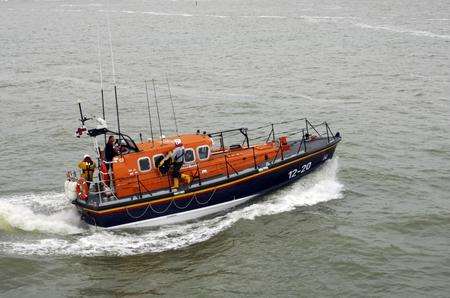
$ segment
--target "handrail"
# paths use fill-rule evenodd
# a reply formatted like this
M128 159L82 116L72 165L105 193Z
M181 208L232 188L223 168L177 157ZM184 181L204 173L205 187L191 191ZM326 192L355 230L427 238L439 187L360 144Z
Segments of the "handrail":
M299 155L302 150L307 151L307 145L311 139L309 137L311 131L315 133L322 138L326 138L328 144L336 139L329 125L326 121L317 124L313 124L306 118L297 119L279 122L257 127L250 129L242 128L209 134L209 136L218 136L221 140L221 151L217 155L223 154L224 162L216 162L207 166L202 166L198 163L195 164L196 170L188 187L198 181L198 185L202 185L203 181L202 175L203 171L208 172L215 176L209 176L207 179L217 177L214 175L225 175L228 179L231 173L238 175L243 169L241 160L230 155L231 150L224 145L224 133L236 133L233 135L244 135L244 140L243 145L246 141L248 145L240 150L252 150L250 157L253 158L253 166L256 171L261 164L261 155L256 155L254 141L260 139L265 139L267 144L271 138L274 146L278 147L271 161L265 159L266 164L274 164L280 157L283 161L285 158L282 145L277 141L275 131L277 131L277 135L281 135L289 137L294 136L298 136L298 140L288 143L292 145L300 143L297 149L291 153ZM97 191L90 193L98 195L100 202L104 200L106 196L112 196L118 200L115 190L118 187L124 186L134 187L138 193L137 194L141 199L143 194L152 194L157 189L149 189L147 185L162 183L168 187L168 191L171 192L172 180L170 175L150 176L137 174L128 177L116 178L113 177L113 170L110 173L110 185L106 185L101 175L94 175L93 185L97 184ZM247 132L260 130L270 128L267 135L261 135L250 139ZM303 124L294 126L290 125L280 128L279 126L283 124L290 124L304 120ZM130 183L131 179L135 179L137 184ZM114 165L114 162L105 162L105 163ZM164 189L158 187L157 191ZM244 169L246 170L250 169L250 166ZM98 169L100 173L100 163ZM251 140L252 146L249 145ZM167 182L163 181L167 178Z
M231 163L230 164L226 158L225 160L227 164L227 166L230 166L233 171L234 171L237 176L238 172L238 171L233 167Z

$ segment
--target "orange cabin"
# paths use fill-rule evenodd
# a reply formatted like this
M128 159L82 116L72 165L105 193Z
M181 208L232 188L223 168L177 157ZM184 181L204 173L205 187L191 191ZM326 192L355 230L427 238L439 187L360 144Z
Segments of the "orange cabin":
M114 158L112 167L115 192L116 197L121 198L155 191L170 188L173 182L170 174L162 175L157 167L160 161L171 151L175 148L174 139L181 139L185 149L184 164L181 169L181 173L189 175L197 181L224 175L228 176L234 173L263 164L275 158L279 150L278 143L270 142L250 147L243 147L239 145L222 148L216 148L211 137L204 134L186 134L165 139L138 143L139 152L134 152L123 154ZM286 148L281 148L283 152Z

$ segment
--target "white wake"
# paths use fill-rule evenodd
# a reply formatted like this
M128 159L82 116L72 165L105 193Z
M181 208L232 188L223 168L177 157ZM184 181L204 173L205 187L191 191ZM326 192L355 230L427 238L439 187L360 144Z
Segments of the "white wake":
M33 211L25 209L31 207L23 207L8 210L13 212L26 210L26 218L31 221L28 224L14 216L7 217L9 224L17 228L27 230L36 230L49 233L59 233L59 235L46 234L40 239L13 241L0 243L0 249L7 253L49 255L78 255L85 256L108 255L128 255L149 253L177 249L207 240L228 228L240 220L253 220L260 216L266 216L290 211L300 206L312 205L342 197L343 185L336 180L338 164L337 158L326 163L322 168L283 190L274 193L263 198L263 200L234 210L226 214L185 224L180 224L148 230L122 231L110 231L91 229L82 230L73 220L73 214L67 214L67 218L63 220L63 212L69 212L64 209L48 216L34 214L37 218L33 218ZM0 204L0 215L6 209L5 204ZM82 232L81 234L69 235L73 232Z
M10 231L16 229L31 232L36 232L61 235L72 234L83 232L79 217L76 211L65 198L63 194L51 193L43 194L29 194L17 196L5 197L0 197L0 230L5 230Z

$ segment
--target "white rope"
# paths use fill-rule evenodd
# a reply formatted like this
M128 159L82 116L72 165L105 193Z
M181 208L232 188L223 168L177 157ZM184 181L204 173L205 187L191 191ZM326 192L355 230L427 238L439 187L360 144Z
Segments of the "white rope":
M208 203L212 198L216 191L216 189L214 189L214 190L207 201L205 202L199 202L196 196L195 195L196 201L199 205L204 205Z
M195 196L195 193L194 196L192 196L190 200L187 204L187 205L183 207L179 207L176 203L176 201L177 200L173 199L174 206L177 208L182 210L187 208L191 203L193 200Z
M129 212L128 208L125 208L127 212L128 216L129 216L134 219L138 219L144 216L148 210L150 206L150 203L149 203L144 211L141 215L136 217L129 213Z
M102 191L97 192L97 194L100 193L105 194L109 197L111 196L116 199L114 200L119 200L114 193L111 188L107 185L106 184L103 180L100 181L98 181L104 185L104 190ZM108 193L109 191L110 195L108 195ZM103 198L102 199L103 201Z
M153 208L151 205L152 204L149 204L150 208L154 213L161 214L166 212L170 207L173 201L173 197L172 199L167 207L164 211L157 211L154 209Z

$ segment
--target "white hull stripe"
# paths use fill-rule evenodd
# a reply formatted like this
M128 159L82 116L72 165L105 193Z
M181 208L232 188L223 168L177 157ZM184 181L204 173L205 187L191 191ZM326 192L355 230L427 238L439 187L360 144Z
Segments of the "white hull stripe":
M115 226L107 228L108 230L129 228L150 227L165 225L174 224L195 219L216 213L240 205L259 195L257 194L253 195L210 206L188 211L172 214L155 218L134 222Z

